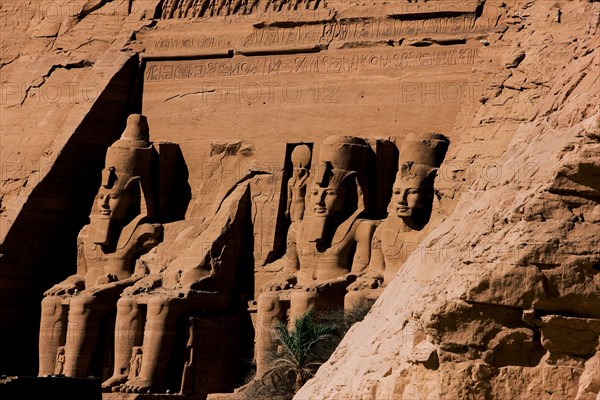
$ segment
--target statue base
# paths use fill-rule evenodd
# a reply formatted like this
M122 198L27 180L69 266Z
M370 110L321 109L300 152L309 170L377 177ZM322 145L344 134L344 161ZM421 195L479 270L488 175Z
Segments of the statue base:
M195 400L199 399L192 396L177 394L150 394L128 393L102 393L102 400Z
M46 399L79 400L83 399L90 400L101 400L101 395L100 380L95 378L69 378L62 376L34 377L10 377L2 376L0 379L0 399Z

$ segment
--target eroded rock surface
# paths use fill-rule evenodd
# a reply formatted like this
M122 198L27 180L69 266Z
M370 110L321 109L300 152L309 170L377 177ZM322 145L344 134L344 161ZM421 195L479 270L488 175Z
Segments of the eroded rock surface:
M128 114L146 114L160 171L152 180L163 233L160 243L146 254L136 254L136 270L145 276L110 302L100 332L104 354L84 345L74 353L61 326L44 362L43 373L89 374L88 368L73 368L75 354L89 351L104 382L104 399L165 398L199 398L240 385L262 320L256 304L265 287L281 273L282 257L296 248L300 283L286 280L275 296L286 303L286 292L319 293L321 283L343 277L332 301L341 309L348 284L359 299L375 300L386 287L367 319L352 330L330 361L298 395L298 399L517 398L595 399L598 395L599 239L600 214L598 88L598 3L593 1L344 1L66 0L46 2L20 0L0 3L2 169L0 192L0 373L35 375L42 293L77 272L77 235L86 224L101 184L106 151L121 136ZM354 183L349 206L340 206L342 218L319 225L306 223L312 213L326 211L317 195L327 192L337 197L336 180L345 155L321 158L332 137L352 137L366 149ZM404 222L385 223L390 204L396 200L394 176L432 178L432 168L437 168L435 181L426 178L426 217L417 227L404 206L396 208ZM413 134L440 132L450 143L446 155L435 162L407 160L405 148ZM375 237L394 261L369 276L373 260L368 244L377 224L381 227ZM361 241L336 231L346 218L372 227ZM314 238L299 246L293 235L300 226ZM313 305L312 300L297 302L296 315ZM396 230L402 230L402 248L392 245ZM97 333L86 327L73 343ZM64 299L84 298L72 291Z
M366 318L351 330L330 360L294 399L398 399L413 398L468 399L491 398L595 399L599 391L598 369L600 279L598 273L600 227L598 223L600 170L598 74L598 5L579 2L555 5L562 11L561 25L545 18L555 7L539 8L532 13L511 4L507 6L517 25L512 25L498 40L521 49L523 53L496 75L500 82L469 124L458 128L466 131L462 143L450 149L450 157L473 146L466 140L470 132L492 132L513 137L505 153L494 165L498 179L481 176L463 193L453 212L423 242L419 250L412 254ZM577 18L582 31L576 35L566 26ZM533 89L536 100L521 101ZM426 353L434 352L438 361L432 364ZM559 62L550 54L564 53Z

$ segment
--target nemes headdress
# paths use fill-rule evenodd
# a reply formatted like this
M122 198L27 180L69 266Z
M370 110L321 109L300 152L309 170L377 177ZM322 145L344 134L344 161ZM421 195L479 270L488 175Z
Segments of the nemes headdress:
M105 167L102 172L102 180L101 184L104 188L109 189L116 187L126 190L133 184L140 184L141 206L140 214L151 217L154 213L154 206L150 178L151 170L152 146L149 140L149 130L146 117L140 114L133 114L128 117L126 127L120 139L108 147L105 162Z
M396 180L420 180L424 181L429 179L434 180L436 171L443 161L449 145L449 141L444 135L437 133L426 133L424 134L409 134L400 146L399 167Z

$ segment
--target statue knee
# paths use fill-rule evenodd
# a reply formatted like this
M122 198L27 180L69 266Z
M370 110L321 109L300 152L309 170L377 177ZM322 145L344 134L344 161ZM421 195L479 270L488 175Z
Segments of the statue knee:
M169 297L163 296L153 296L148 299L147 306L147 312L148 316L157 315L169 312L173 307L174 299Z
M42 316L50 316L60 314L62 311L62 299L57 296L48 296L43 299L41 303Z
M344 298L344 310L347 312L362 307L366 301L365 294L361 291L349 291Z
M300 291L296 291L291 294L290 298L291 304L291 309L296 310L296 314L303 313L315 307L316 302L320 295L316 292Z
M136 300L132 297L123 297L118 300L117 305L117 310L118 314L128 314L137 309L138 305Z
M71 299L69 306L69 315L79 315L87 313L95 302L96 302L96 298L90 295L80 295Z
M260 295L258 299L257 306L257 312L269 312L276 311L280 302L280 298L278 294L274 292L265 292Z

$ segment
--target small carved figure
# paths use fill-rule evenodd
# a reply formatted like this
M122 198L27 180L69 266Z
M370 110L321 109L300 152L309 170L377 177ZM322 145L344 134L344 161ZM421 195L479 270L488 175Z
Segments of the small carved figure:
M305 202L307 182L310 175L309 165L311 160L311 149L306 145L302 144L296 146L292 152L291 159L293 167L292 176L288 181L287 192L287 200L286 215L292 223L303 219L305 208Z
M139 376L142 363L142 359L143 355L142 351L142 347L138 346L133 346L132 353L129 370L128 379L133 379Z
M365 209L363 193L360 181L364 172L369 146L362 138L333 136L326 139L321 148L320 163L316 166L317 172L312 174L307 213L302 220L293 222L288 232L286 255L281 261L283 267L281 272L263 288L263 293L258 297L256 347L257 378L262 376L268 366L269 356L273 346L271 330L275 322L284 319L284 307L281 303L290 303L289 320L290 324L300 315L313 308L342 308L345 289L367 266L370 254L370 240L375 228L373 222L359 218Z
M429 134L421 136L410 135L402 145L400 155L400 165L394 185L387 218L378 226L373 237L371 259L366 273L349 286L345 301L345 309L349 310L366 303L371 303L375 301L383 288L395 277L400 267L411 253L416 250L421 239L423 229L429 221L431 215L434 195L434 182L438 168L444 159L449 143L445 136L438 134Z
M39 342L39 376L51 375L55 370L55 358L59 347L64 346L64 360L63 373L70 377L86 377L91 374L94 360L92 356L100 334L100 321L114 311L120 292L142 278L146 271L134 269L136 259L159 243L162 232L162 225L150 223L153 216L153 196L150 172L152 147L148 140L148 126L144 116L135 114L128 118L126 128L121 138L107 150L106 166L102 173L102 181L98 194L97 213L92 212L90 218L91 222L82 229L78 238L78 257L76 274L57 284L44 293Z
M190 322L189 333L189 338L186 347L185 361L182 379L181 388L181 394L193 394L195 387L195 380L196 368L195 363L196 363L194 351L195 331L197 328L197 319L192 318Z
M63 374L65 359L64 346L60 346L57 353L54 371L55 376L56 375L61 375Z

